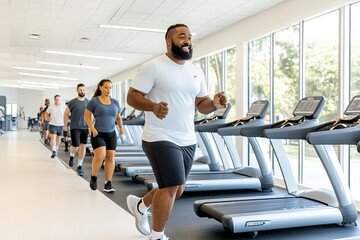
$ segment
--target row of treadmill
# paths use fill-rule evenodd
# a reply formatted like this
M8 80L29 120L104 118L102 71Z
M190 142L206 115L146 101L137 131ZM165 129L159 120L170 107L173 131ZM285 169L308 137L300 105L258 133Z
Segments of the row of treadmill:
M254 237L259 231L330 224L339 224L344 227L355 226L358 214L333 145L357 145L360 152L360 95L353 98L344 112L345 117L319 124L319 116L325 104L325 98L321 96L305 97L299 101L291 117L267 125L264 120L270 105L268 100L259 100L252 103L245 117L229 123L225 120L231 108L230 104L226 109L219 109L213 117L195 121L195 127L198 140L198 147L193 166L186 183L185 191L189 192L198 191L213 191L255 189L265 192L272 191L274 184L270 161L261 146L260 139L265 138L269 140L283 176L287 192L286 194L261 195L198 200L193 203L194 212L200 217L212 218L221 223L226 231L233 233L247 233ZM127 176L132 177L133 181L142 183L150 190L158 186L148 161L141 147L141 129L144 123L144 114L140 113L137 117L133 114L123 121L126 128L127 136L121 140L116 156L116 163L117 169ZM333 190L317 189L299 190L284 145L284 139L304 140L313 146L331 183ZM258 163L256 167L250 166L241 166L241 162L233 140L233 136L241 136L247 138Z

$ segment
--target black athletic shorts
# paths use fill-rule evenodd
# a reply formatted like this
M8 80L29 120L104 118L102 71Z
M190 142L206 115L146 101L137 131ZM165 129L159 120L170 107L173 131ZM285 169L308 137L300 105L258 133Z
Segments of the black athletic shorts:
M46 121L45 119L45 125L44 123L45 131L49 130L49 121Z
M69 136L68 132L70 131L63 131L63 137L68 137Z
M142 141L142 146L145 153L152 167L159 188L162 188L181 185L185 183L188 175L192 166L196 148L196 145L192 145L183 147L168 141L164 141L150 142Z
M106 146L106 150L116 150L117 144L117 136L115 131L111 132L98 132L98 135L95 137L91 136L91 144L94 150L99 147Z
M59 126L51 125L50 123L49 128L49 130L50 134L54 134L58 136L62 136L63 134L63 126Z
M89 130L87 129L70 129L71 137L71 144L73 147L77 147L81 144L86 144L88 139Z

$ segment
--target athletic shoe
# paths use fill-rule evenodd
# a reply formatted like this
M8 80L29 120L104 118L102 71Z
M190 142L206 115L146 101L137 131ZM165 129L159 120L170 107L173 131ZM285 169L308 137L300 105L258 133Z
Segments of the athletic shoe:
M97 176L91 176L90 184L90 188L93 190L96 190L97 188Z
M52 153L51 158L55 158L57 154L56 155L56 151L52 151Z
M155 239L151 237L153 236L149 235L148 237L148 240L168 240L169 238L164 234L160 237L162 238Z
M78 166L77 168L77 172L79 176L84 176L85 175L83 169L82 171L82 166Z
M130 212L135 218L135 224L138 231L144 235L149 235L150 233L150 226L148 220L148 213L147 211L143 213L143 214L139 212L138 207L139 201L140 203L141 198L137 197L133 195L128 195L127 198L127 206Z
M72 156L70 156L69 162L69 166L72 167L74 166L73 159L74 161L74 157Z
M114 192L117 190L113 188L111 182L112 181L107 181L104 186L103 192L104 191L108 193Z

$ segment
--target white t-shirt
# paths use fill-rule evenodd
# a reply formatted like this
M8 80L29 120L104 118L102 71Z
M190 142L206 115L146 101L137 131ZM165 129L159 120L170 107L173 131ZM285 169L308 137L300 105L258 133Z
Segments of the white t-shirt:
M168 113L164 119L157 118L153 112L145 112L145 123L142 136L142 140L150 142L159 141L170 141L180 146L186 146L196 144L196 137L194 127L195 101L196 97L203 97L208 95L203 71L188 61L182 65L175 63L168 56L164 55L142 65L138 70L132 82L131 87L147 94L146 98L156 103L163 102L168 103Z
M58 126L62 126L64 125L63 118L65 110L65 105L61 104L58 106L54 105L56 104L51 104L46 111L46 112L50 114L51 120L49 121L49 125Z

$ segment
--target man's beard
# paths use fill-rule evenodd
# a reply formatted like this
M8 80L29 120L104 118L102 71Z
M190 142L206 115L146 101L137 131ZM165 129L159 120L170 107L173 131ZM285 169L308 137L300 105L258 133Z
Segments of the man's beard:
M179 47L175 45L173 41L172 42L171 51L175 58L176 58L180 60L190 60L192 58L192 54L193 50L191 46L192 45L186 44L182 45ZM190 46L189 51L190 52L186 52L182 50L182 46L183 47L185 46Z
M85 93L78 93L79 98L80 97L84 97L85 95Z

